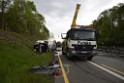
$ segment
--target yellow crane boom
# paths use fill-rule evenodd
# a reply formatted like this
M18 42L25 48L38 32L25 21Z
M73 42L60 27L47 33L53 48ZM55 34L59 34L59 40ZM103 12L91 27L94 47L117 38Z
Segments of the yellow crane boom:
M79 10L79 9L81 5L79 4L77 4L76 7L73 19L72 23L71 28L75 28L77 26L76 21Z

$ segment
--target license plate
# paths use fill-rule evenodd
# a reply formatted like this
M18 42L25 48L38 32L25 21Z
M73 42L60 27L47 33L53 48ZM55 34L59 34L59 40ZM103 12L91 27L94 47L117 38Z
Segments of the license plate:
M87 53L87 51L83 51L80 53Z

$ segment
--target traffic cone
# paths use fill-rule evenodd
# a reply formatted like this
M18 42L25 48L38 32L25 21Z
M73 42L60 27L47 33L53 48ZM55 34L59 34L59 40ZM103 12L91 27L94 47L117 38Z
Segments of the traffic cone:
M56 76L60 76L61 74L59 69L57 69L55 75Z

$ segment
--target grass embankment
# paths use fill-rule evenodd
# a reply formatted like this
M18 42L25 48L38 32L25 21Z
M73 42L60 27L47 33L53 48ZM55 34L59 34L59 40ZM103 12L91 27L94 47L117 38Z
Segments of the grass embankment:
M19 34L14 33L10 34L11 33L7 34L9 33L5 34L10 36L8 37L9 36L5 36L5 38L1 37L0 40L0 83L51 83L52 80L50 76L48 75L41 75L32 73L29 71L33 66L42 65L47 65L52 58L53 54L51 53L45 53L41 55L42 54L37 54L34 52L33 51L33 41L31 41L24 36L23 36Z

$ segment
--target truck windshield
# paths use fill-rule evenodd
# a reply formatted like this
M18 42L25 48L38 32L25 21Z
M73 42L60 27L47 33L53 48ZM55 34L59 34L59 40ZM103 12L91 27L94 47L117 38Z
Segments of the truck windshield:
M95 32L93 31L73 31L71 35L71 39L76 39L81 40L79 39L90 40L95 40Z

